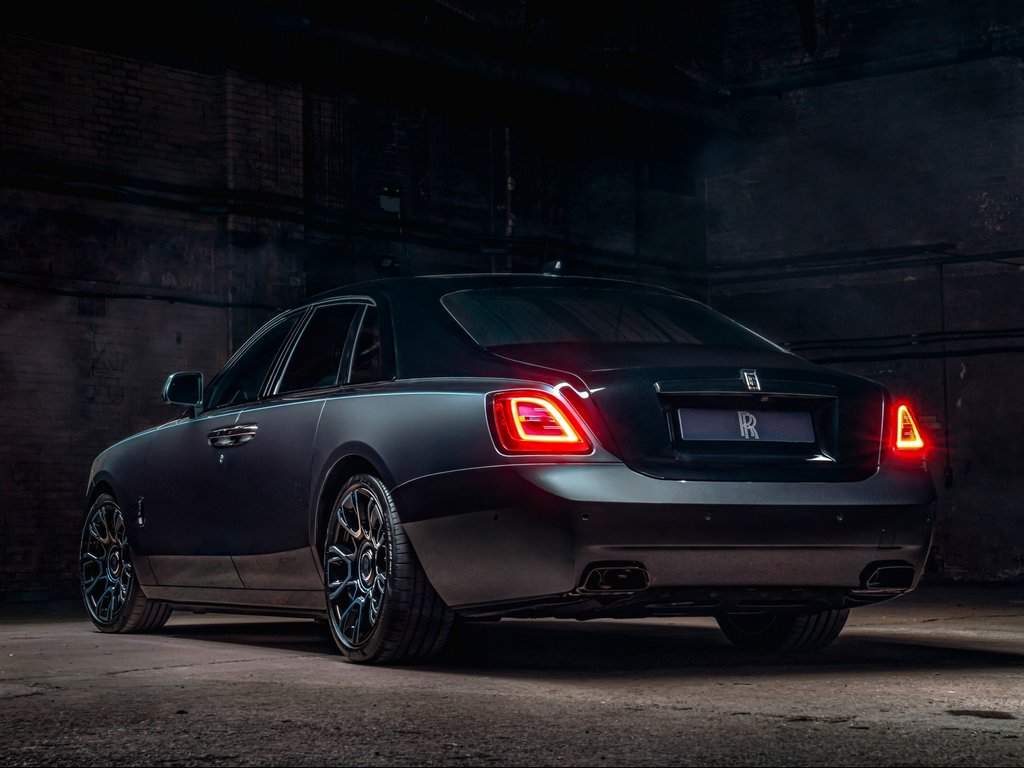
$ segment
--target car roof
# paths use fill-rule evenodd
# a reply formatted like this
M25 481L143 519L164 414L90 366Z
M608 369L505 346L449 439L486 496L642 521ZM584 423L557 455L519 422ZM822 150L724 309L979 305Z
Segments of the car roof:
M678 291L655 285L610 278L524 273L468 273L381 278L349 284L309 297L303 304L309 304L340 297L381 293L398 299L415 296L421 298L439 297L451 292L479 288L548 287L600 288L663 293L683 296Z
M471 372L494 368L494 356L480 348L441 304L441 297L453 292L475 289L530 288L590 288L661 294L690 298L670 289L631 281L592 277L517 273L470 273L383 278L350 284L309 297L299 308L337 299L364 297L378 303L383 300L388 306L386 325L395 346L395 373L401 378L429 377L452 371Z

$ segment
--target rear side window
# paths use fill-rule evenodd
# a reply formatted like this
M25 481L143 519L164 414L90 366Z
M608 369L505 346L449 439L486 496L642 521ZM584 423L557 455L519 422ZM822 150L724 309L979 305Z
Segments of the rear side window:
M382 376L382 357L380 343L380 333L377 307L367 306L361 323L354 350L349 379L349 383L361 383L379 381Z
M278 393L337 386L342 375L341 366L353 322L363 305L350 303L318 307L303 330L287 364L277 391Z
M775 345L702 304L684 297L640 291L580 288L545 288L528 288L467 290L445 295L442 300L444 306L479 345L490 348L508 345L558 343L707 345L779 350Z

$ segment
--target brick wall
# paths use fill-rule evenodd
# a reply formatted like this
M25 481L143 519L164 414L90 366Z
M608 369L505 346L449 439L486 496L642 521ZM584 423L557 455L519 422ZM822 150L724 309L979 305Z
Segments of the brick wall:
M83 496L90 463L103 446L174 415L158 398L162 383L172 370L199 369L210 375L272 312L316 290L393 271L414 273L539 267L542 257L572 253L585 270L638 272L630 265L640 249L653 262L680 259L679 231L702 246L683 250L690 259L703 247L696 197L651 184L632 147L613 141L581 144L574 139L574 125L596 138L604 130L592 115L559 111L560 130L518 108L480 115L417 104L388 102L386 86L371 99L346 93L343 69L336 87L315 71L306 84L230 63L187 68L10 34L0 38L0 252L0 435L0 495L8 502L0 519L0 596L15 599L74 594ZM649 212L646 232L636 231L638 209ZM513 215L512 238L505 238L509 199ZM691 223L666 228L662 216ZM656 279L672 282L672 274L655 270Z
M595 13L582 31L572 11L546 24L521 3L480 10L458 3L455 11L512 34L580 35L575 58L592 55L587 42L617 40L659 71L692 73L741 127L740 136L704 135L659 116L558 92L558 78L545 76L542 90L453 78L471 91L417 98L398 65L323 49L306 62L287 46L255 67L207 56L188 66L141 58L9 33L0 38L0 493L8 503L0 519L0 594L10 597L73 593L82 498L89 461L104 445L170 415L157 396L168 371L186 367L212 373L269 314L312 291L385 273L537 268L546 259L567 256L574 271L657 281L696 293L806 356L876 379L914 399L938 447L932 460L942 513L933 570L959 578L1006 579L1024 575L1016 500L1024 490L1015 460L1023 440L1012 385L1020 365L1022 229L1021 174L1024 164L1020 46L1024 22L1011 6L880 1L796 3L731 0L697 10L629 10L627 26Z
M305 293L301 259L290 244L301 239L301 226L279 215L300 206L302 194L302 92L294 86L260 83L244 73L193 71L10 35L0 38L0 90L2 94L0 220L0 496L6 501L0 520L0 600L74 594L85 484L92 459L103 447L131 433L175 416L158 398L164 379L172 370L197 369L213 375L236 343L278 307Z
M211 130L220 118L221 107L216 87L209 77L159 65L26 38L7 35L0 50L4 88L4 118L1 137L4 152L16 152L40 160L170 182L198 185L221 183L223 157L211 144Z
M0 288L0 346L3 350L0 366L0 433L6 437L0 445L0 484L5 502L0 527L4 556L0 569L2 592L10 599L72 594L77 580L77 558L86 480L93 457L103 448L133 432L174 417L175 411L159 401L163 380L172 370L216 370L227 338L224 310L142 300L91 300L65 296L42 296L16 289Z

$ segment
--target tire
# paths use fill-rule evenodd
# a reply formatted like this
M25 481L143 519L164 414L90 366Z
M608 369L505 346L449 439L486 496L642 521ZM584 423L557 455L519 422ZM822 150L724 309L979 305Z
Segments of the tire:
M371 474L360 474L351 478L338 494L327 525L323 554L325 597L331 636L343 656L350 662L369 664L401 663L426 659L438 654L448 638L454 615L433 589L408 540L391 495L381 480Z
M837 638L847 621L849 610L828 609L820 612L808 614L792 614L768 612L727 614L716 617L720 627L731 643L741 650L758 653L783 652L811 652L826 647Z
M80 579L83 601L92 623L102 632L113 633L147 632L157 630L166 623L172 612L171 607L161 602L148 599L144 594L137 580L127 536L124 516L115 498L106 492L97 497L88 510L83 527L80 552Z

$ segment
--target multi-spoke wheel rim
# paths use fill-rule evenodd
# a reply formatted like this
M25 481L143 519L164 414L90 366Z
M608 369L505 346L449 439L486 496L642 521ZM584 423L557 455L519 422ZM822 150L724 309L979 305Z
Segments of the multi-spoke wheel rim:
M358 484L345 491L335 506L328 529L324 561L326 593L331 625L335 635L346 648L356 650L366 645L378 624L385 598L391 559L389 530L385 511L375 492L366 485Z
M103 499L95 504L89 512L83 533L80 563L82 587L85 604L93 619L101 624L109 624L118 619L131 595L133 579L133 569L122 512L111 499Z

